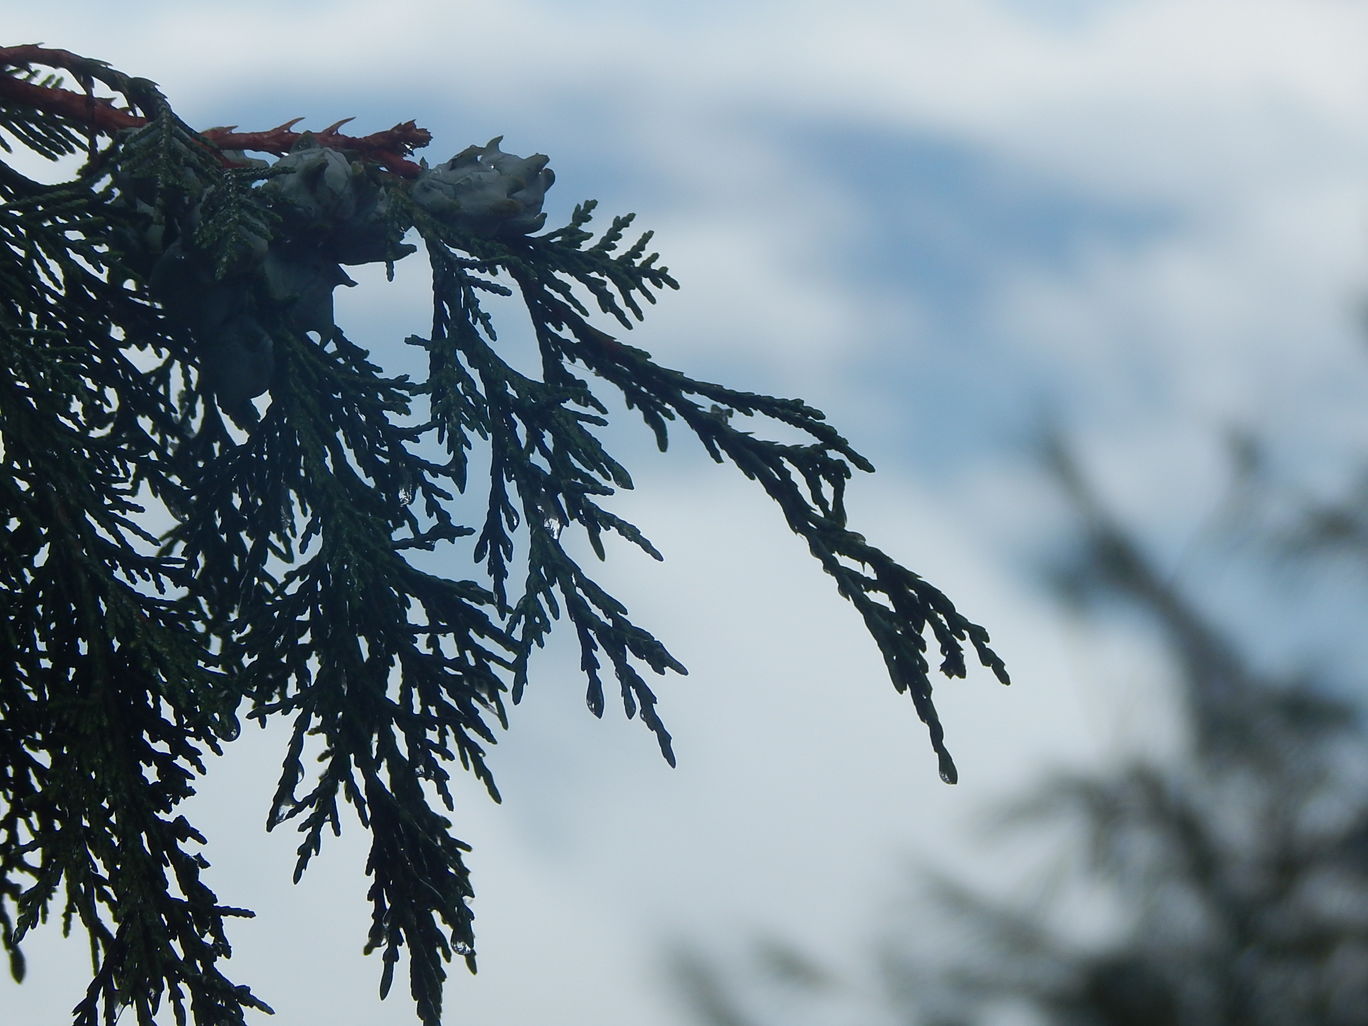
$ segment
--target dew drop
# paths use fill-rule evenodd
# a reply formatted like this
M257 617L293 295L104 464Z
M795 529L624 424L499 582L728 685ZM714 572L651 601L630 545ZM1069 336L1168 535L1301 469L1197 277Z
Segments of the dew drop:
M286 803L282 803L272 808L269 814L268 819L267 829L272 830L279 826L288 820L295 807Z
M229 713L217 717L216 729L220 738L230 742L236 740L240 734L241 730L239 722L235 714Z
M939 775L943 782L952 785L958 783L958 771L953 761L948 752L941 751L939 758Z

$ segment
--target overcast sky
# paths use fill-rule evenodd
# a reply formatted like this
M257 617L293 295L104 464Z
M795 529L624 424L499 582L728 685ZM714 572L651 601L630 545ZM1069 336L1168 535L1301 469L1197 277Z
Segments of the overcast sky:
M1065 523L1031 456L1032 434L1049 419L1072 439L1113 506L1140 526L1167 571L1182 581L1224 496L1219 433L1232 424L1256 424L1309 487L1325 487L1368 443L1359 329L1368 249L1368 7L1345 0L1016 0L668 3L414 0L207 4L19 4L4 17L9 43L45 41L155 80L191 125L267 128L299 116L316 129L352 114L357 135L413 118L433 132L430 162L501 134L510 153L546 152L558 177L548 202L553 224L590 196L607 215L634 209L683 287L653 308L632 341L694 376L812 401L880 468L850 488L854 527L937 584L991 633L1017 684L1004 690L985 671L937 690L962 784L946 788L910 703L894 694L852 613L750 483L679 442L664 458L629 424L610 433L639 486L616 506L667 554L664 566L617 552L605 579L692 671L656 688L681 764L670 771L641 725L587 714L572 653L553 646L492 759L504 805L467 786L455 829L473 847L480 975L453 970L446 1021L474 1026L685 1024L661 976L662 944L679 937L726 955L756 929L798 936L851 973L908 856L1010 879L1015 853L973 831L988 802L1060 765L1088 765L1170 744L1158 691L1162 659L1126 629L1084 630L1045 599L1033 572ZM279 739L250 730L204 784L198 805L220 898L260 913L236 929L233 972L277 1008L276 1023L383 1026L414 1021L402 989L377 1001L378 959L361 959L366 919L360 831L326 849L300 888L290 887L294 837L261 832ZM401 266L396 285L371 277L339 299L344 329L382 361L428 321L422 266ZM29 946L30 982L0 982L0 1019L57 1024L84 986L81 948L39 934Z

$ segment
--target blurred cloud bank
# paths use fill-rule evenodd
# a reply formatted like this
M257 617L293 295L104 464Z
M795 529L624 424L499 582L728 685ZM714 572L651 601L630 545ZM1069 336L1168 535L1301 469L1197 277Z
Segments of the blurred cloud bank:
M191 124L266 127L300 115L317 128L350 114L361 132L413 118L434 132L431 162L500 133L515 152L546 151L558 175L551 221L591 195L608 214L637 209L684 290L663 300L634 339L667 364L748 388L801 395L826 411L881 471L851 488L858 528L940 586L993 634L1019 685L1004 693L982 673L939 698L965 784L943 787L909 703L896 699L850 614L759 498L686 446L658 460L641 432L616 432L639 485L620 505L668 555L663 568L617 554L608 581L693 671L658 688L682 763L670 773L640 726L587 716L570 653L552 651L494 762L506 803L494 808L471 787L456 832L475 846L482 973L453 979L448 999L453 1023L675 1022L655 975L655 941L669 932L715 941L759 925L822 938L834 961L846 961L899 849L992 869L1012 861L966 830L984 803L1056 763L1098 761L1124 745L1164 745L1165 715L1147 688L1164 670L1136 638L1082 634L1043 601L1029 572L1058 522L1059 508L1032 462L1031 435L1048 418L1076 443L1105 493L1174 565L1222 495L1219 431L1233 422L1256 425L1314 488L1368 442L1356 309L1364 289L1368 72L1359 55L1368 9L1332 0L1165 0L638 4L395 0L385 3L140 4L136 12L88 2L10 12L9 39L65 47L157 81ZM287 1022L410 1023L408 1006L374 999L378 966L357 956L364 935L360 847L344 838L298 889L288 888L291 837L258 838L270 785L271 739L249 736L202 792L221 898L260 911L237 935L241 970ZM400 283L350 293L349 335L378 354L422 322L425 283L401 264ZM50 939L37 938L25 987L0 984L0 1003L17 1022L59 1021L81 969L45 959Z

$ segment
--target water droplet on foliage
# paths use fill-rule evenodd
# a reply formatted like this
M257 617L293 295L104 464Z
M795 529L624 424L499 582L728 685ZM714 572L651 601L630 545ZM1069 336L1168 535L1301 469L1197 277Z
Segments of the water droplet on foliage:
M947 752L941 751L939 759L939 774L942 781L948 784L956 784L958 780L958 772L953 760Z
M216 731L220 738L230 742L237 739L241 732L240 724L235 714L228 713L218 716L216 724Z

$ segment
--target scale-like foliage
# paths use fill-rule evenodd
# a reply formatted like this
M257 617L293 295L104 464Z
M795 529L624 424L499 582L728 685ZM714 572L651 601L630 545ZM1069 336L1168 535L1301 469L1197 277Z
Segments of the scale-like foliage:
M594 239L588 202L561 228L541 233L548 158L505 155L495 139L432 168L407 158L428 136L410 123L364 138L322 133L191 131L152 84L60 50L0 48L0 135L47 159L85 152L86 162L69 182L49 187L0 164L0 593L0 938L21 975L20 939L55 910L88 933L96 976L75 1014L78 1026L110 1023L125 1006L146 1026L168 1000L178 1022L234 1024L263 1002L222 976L226 917L251 913L223 905L201 880L203 839L178 810L210 753L237 737L240 717L285 719L293 731L267 822L295 821L301 834L296 879L350 804L372 837L369 948L383 952L382 994L407 946L412 994L424 1024L438 1024L446 961L458 954L474 969L470 879L450 823L450 772L457 761L498 797L484 755L528 681L529 657L561 619L578 637L591 711L602 714L608 681L674 759L646 674L685 670L577 561L569 541L580 531L600 559L612 533L660 558L644 535L603 505L632 479L604 446L605 389L616 390L665 446L676 424L762 486L865 621L899 691L908 691L928 728L946 781L956 778L931 697L928 635L948 676L964 676L966 646L1006 682L986 636L940 593L847 527L842 494L852 470L871 467L811 406L694 380L590 324L591 305L627 329L673 280L648 249L649 233L623 248L630 215ZM419 240L433 272L432 330L406 342L427 352L427 378L390 377L334 323L332 296L350 264L393 263L414 251ZM541 374L518 370L482 301L489 295L518 296L528 313ZM735 423L779 425L805 442L776 442ZM483 496L475 523L458 520L458 495ZM69 71L83 92L68 91L34 66ZM438 574L464 551L472 580Z

